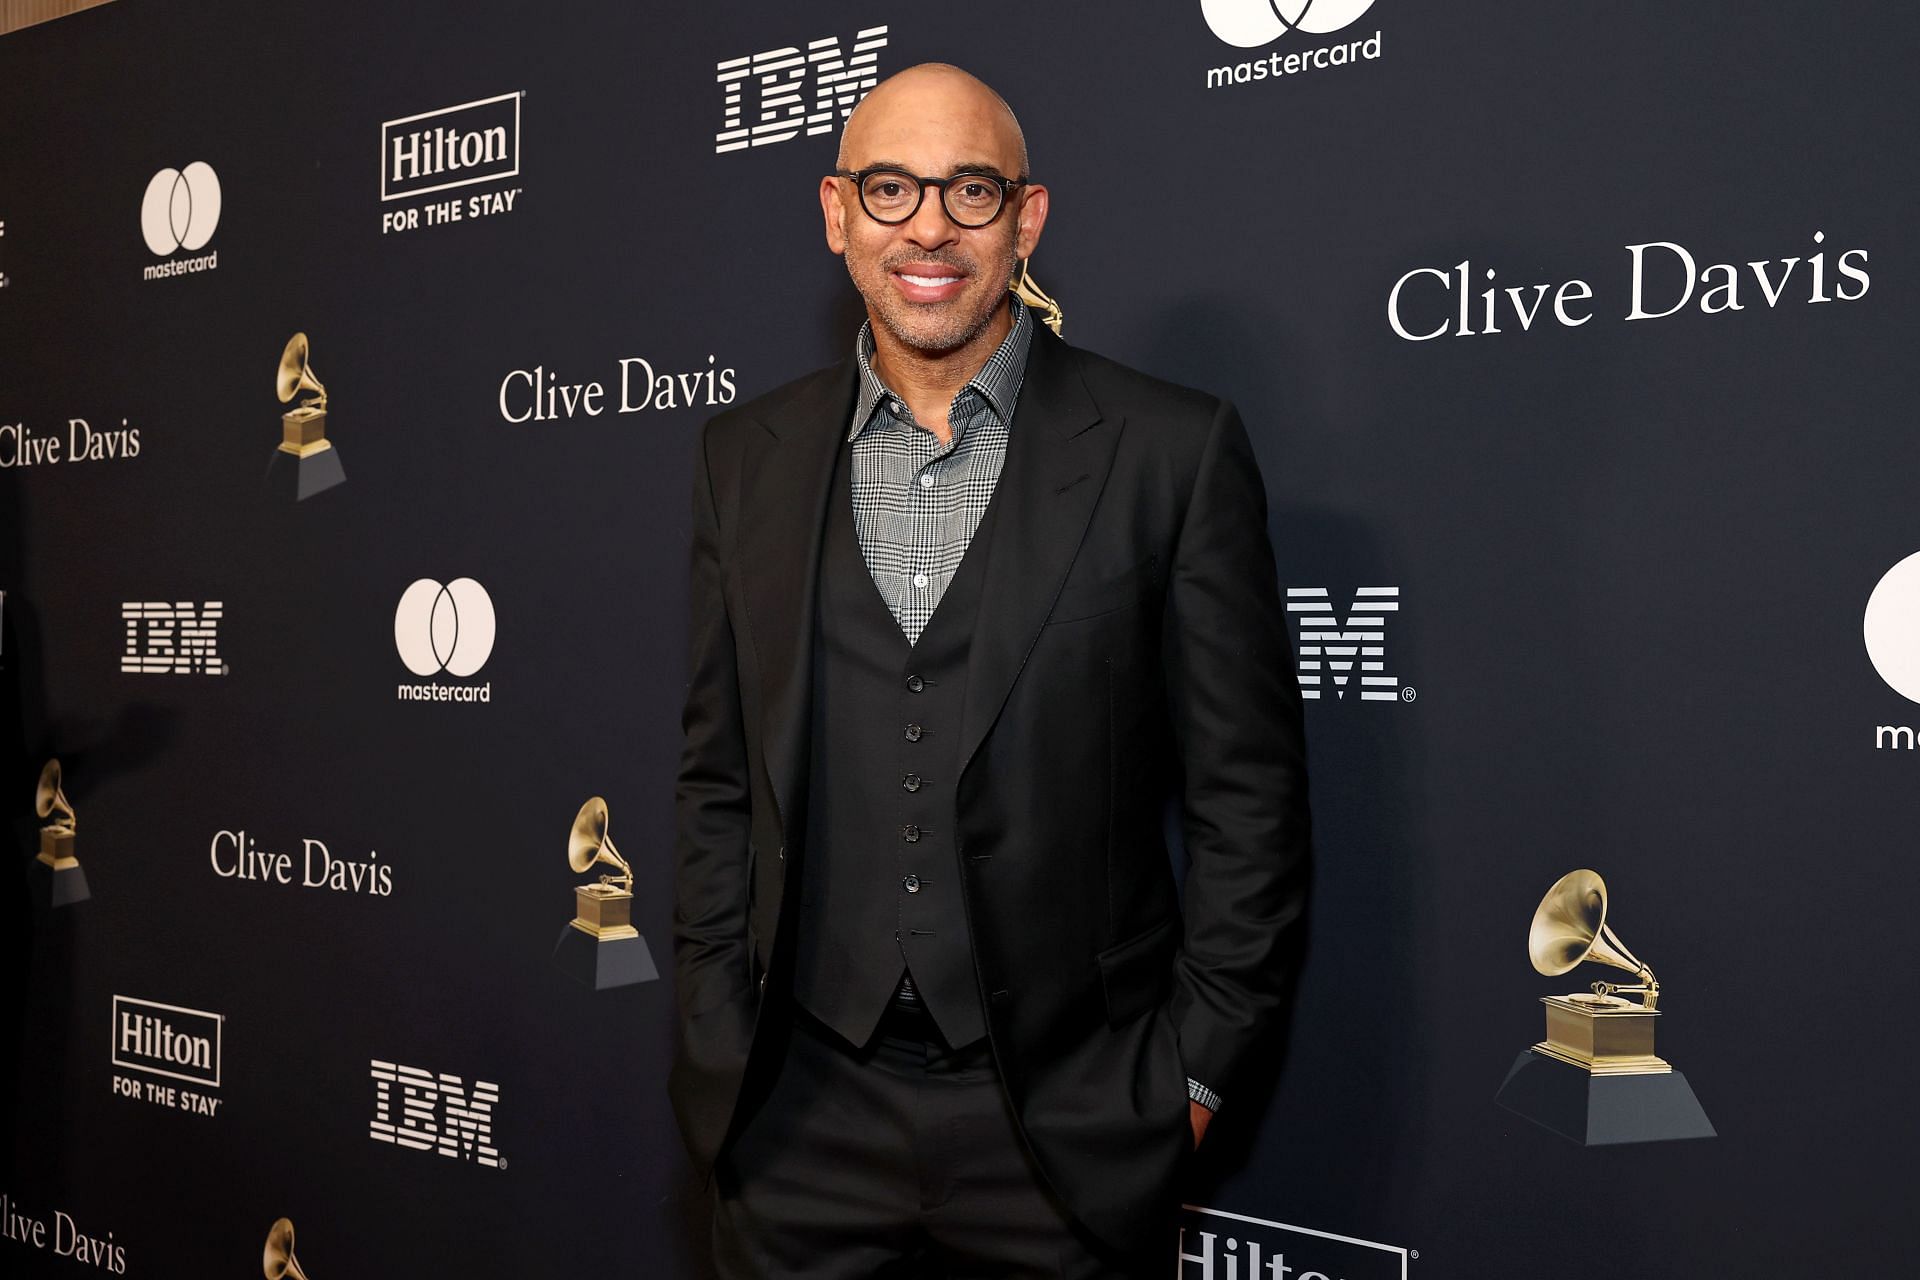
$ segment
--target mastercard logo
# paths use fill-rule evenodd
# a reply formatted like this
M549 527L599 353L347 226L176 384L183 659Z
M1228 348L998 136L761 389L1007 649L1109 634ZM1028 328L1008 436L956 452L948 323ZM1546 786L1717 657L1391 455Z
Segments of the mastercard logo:
M1226 43L1243 48L1252 48L1269 44L1292 30L1315 35L1329 34L1341 30L1355 22L1372 7L1374 0L1202 0L1203 15L1214 35Z

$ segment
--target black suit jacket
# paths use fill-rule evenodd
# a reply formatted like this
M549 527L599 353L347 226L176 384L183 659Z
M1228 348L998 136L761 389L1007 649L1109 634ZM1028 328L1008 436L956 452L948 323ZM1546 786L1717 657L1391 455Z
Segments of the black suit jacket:
M953 833L994 1057L1031 1149L1055 1190L1097 1235L1126 1246L1165 1222L1189 1138L1187 1076L1232 1097L1271 1063L1249 1057L1284 1015L1303 942L1309 827L1300 699L1267 531L1265 491L1243 426L1231 406L1071 347L1037 327L1002 472L963 705ZM712 419L700 439L693 484L690 677L677 796L675 966L683 1029L670 1092L696 1166L706 1171L722 1151L752 1059L762 1007L780 999L796 877L803 876L812 612L833 463L850 418L857 376L851 358ZM1177 796L1190 865L1181 898L1163 836L1163 805Z

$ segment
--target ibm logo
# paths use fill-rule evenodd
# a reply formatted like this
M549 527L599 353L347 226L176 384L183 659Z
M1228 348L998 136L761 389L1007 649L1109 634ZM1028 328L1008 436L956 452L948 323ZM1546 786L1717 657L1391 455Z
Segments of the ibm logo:
M1320 699L1328 687L1341 700L1351 688L1357 688L1360 701L1411 701L1411 689L1402 689L1397 678L1385 671L1384 650L1387 621L1400 607L1398 587L1363 587L1356 589L1344 623L1335 613L1328 589L1322 588L1287 588L1288 612L1298 616L1298 676L1303 698Z
M459 1077L372 1059L370 1073L375 1085L375 1115L370 1124L370 1138L416 1151L431 1151L448 1158L471 1160L489 1167L504 1169L507 1161L492 1143L492 1116L501 1096L498 1084L476 1080L469 1092Z
M223 602L213 601L196 607L191 602L124 602L121 610L126 629L120 671L127 674L179 674L226 675L230 669L217 652L218 626L223 616Z
M877 51L886 46L888 27L883 25L858 31L850 58L844 54L837 36L810 41L805 51L791 46L719 61L716 78L724 93L723 127L716 135L716 154L789 141L804 131L809 135L827 133L847 117L878 80ZM750 81L756 101L754 124L745 123L746 95ZM809 74L813 84L810 104L806 95Z

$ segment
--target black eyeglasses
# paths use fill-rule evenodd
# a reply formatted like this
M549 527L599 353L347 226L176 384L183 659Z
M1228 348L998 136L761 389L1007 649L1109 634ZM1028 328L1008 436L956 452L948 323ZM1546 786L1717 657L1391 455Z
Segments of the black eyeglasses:
M1007 178L984 172L962 172L947 178L917 176L895 167L874 167L856 171L836 171L835 176L854 181L863 210L875 221L893 226L911 219L922 204L927 186L941 188L941 203L948 217L960 227L977 228L991 224L1003 209L1009 189L1030 184L1030 178Z

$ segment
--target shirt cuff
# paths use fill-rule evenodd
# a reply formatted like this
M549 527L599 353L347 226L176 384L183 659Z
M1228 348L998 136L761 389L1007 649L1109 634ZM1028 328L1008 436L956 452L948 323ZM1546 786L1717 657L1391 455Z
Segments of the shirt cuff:
M1222 1099L1212 1089L1189 1076L1187 1083L1190 1100L1198 1104L1211 1112L1218 1112Z

